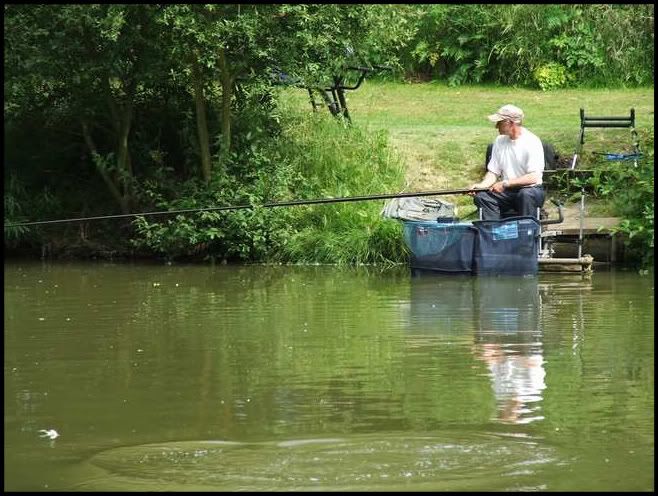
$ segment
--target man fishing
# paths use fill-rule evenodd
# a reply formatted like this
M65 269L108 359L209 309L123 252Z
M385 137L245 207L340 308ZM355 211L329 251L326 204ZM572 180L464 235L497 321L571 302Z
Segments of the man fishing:
M488 116L489 121L494 122L499 135L494 142L490 160L488 161L486 174L480 182L472 185L470 189L488 189L488 191L468 192L474 199L474 204L482 210L482 220L500 220L502 211L514 210L518 216L530 216L537 217L537 209L543 206L545 196L542 184L542 178L544 167L544 153L541 140L521 124L525 115L520 108L513 105L504 105L495 113Z

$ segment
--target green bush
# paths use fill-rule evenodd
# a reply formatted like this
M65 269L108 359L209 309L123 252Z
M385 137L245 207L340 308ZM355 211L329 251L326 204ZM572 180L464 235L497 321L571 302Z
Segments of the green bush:
M533 76L540 89L544 91L551 90L563 87L567 81L567 76L566 69L562 64L556 63L550 63L539 66L533 73Z
M259 157L245 152L242 158L247 161L253 170L243 170L243 176L230 175L223 169L215 166L210 184L206 185L197 180L189 180L172 188L173 179L148 182L143 187L142 196L151 198L158 210L178 210L253 204L253 208L227 211L206 211L177 214L165 219L137 217L134 223L135 232L131 245L142 252L158 254L168 259L193 258L214 258L241 261L260 261L267 257L270 250L280 243L290 224L289 219L290 213L283 209L262 208L258 206L276 199L281 187L285 188L290 179L285 176L286 167L279 167L277 160L267 158L261 153ZM238 160L234 157L229 169L239 169Z
M192 209L201 207L252 204L254 208L231 211L182 214L163 220L140 217L135 221L136 235L132 241L135 248L159 254L169 259L200 257L246 262L331 263L352 265L404 262L406 254L398 224L380 218L381 202L354 202L324 205L266 208L258 207L265 203L294 200L366 195L400 190L403 171L398 159L392 152L383 133L370 134L356 127L348 127L326 114L304 114L288 109L282 118L282 131L278 139L252 143L223 168L215 167L210 188L197 181L169 185L161 178L147 183L141 196L151 199L157 208L165 210Z
M641 5L581 4L506 4L496 5L464 4L460 5L418 5L413 40L400 52L400 59L409 75L445 80L452 85L471 83L490 82L508 85L545 85L547 89L557 88L556 84L579 86L627 86L652 84L654 68L654 6L650 4ZM557 66L547 69L542 67L547 61L563 66L567 73L562 80L562 70Z
M622 219L619 225L612 231L626 234L627 256L630 263L644 267L654 265L654 259L654 127L649 130L640 133L640 146L643 154L636 168L631 161L600 165L588 182L598 196L611 201L614 207L615 213Z

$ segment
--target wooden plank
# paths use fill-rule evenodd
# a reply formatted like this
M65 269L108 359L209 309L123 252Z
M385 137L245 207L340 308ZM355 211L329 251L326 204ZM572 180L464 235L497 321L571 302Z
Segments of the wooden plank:
M564 219L562 223L556 224L552 224L546 228L551 231L556 231L563 235L578 235L580 230L580 204L576 204L562 207ZM583 221L583 235L596 235L609 234L611 228L620 224L620 218L616 217L587 217L587 206L585 206L585 217ZM548 209L551 220L557 217L556 209L551 205Z
M581 272L588 273L592 271L593 258L589 255L585 255L579 258L539 258L538 261L540 271L545 272Z

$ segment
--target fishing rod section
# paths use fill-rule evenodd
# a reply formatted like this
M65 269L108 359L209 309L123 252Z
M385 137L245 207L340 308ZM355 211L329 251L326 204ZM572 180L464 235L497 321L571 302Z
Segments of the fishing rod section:
M246 209L284 207L363 201L378 200L398 198L432 196L473 193L488 190L483 188L481 189L462 189L416 192L359 196L284 201L261 204L251 204L211 207L162 211L121 214L75 218L5 224L4 228L28 226L67 223L100 220L148 216L217 211L226 211Z

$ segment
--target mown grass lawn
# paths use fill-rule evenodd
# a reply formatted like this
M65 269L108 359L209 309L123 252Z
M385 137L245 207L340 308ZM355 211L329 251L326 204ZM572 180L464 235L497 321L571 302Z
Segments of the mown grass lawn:
M635 108L637 130L653 127L654 97L653 88L625 89L568 89L545 92L534 90L481 85L452 87L439 83L403 83L368 80L357 90L347 92L348 107L354 125L371 130L386 129L391 143L401 155L406 171L406 191L464 188L481 178L483 171L486 147L497 135L495 128L485 117L504 104L512 103L522 108L527 116L523 124L545 141L552 143L561 156L572 158L580 130L580 108L584 108L587 116L629 115L630 109ZM632 141L629 129L597 129L586 129L584 153L578 167L587 168L589 161L596 157L590 152L619 152L631 150ZM297 106L311 108L306 90L291 89L286 92L286 98ZM470 205L470 198L460 196L444 198L459 205ZM629 162L620 162L620 167L629 166Z

